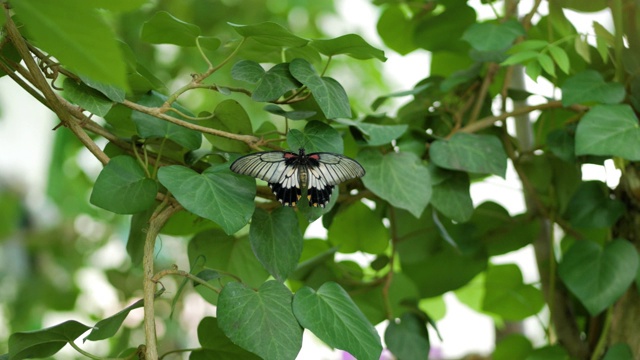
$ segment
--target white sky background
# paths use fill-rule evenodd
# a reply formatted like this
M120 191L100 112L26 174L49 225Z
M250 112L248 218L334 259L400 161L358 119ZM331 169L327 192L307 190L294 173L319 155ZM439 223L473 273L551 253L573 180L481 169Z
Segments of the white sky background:
M52 113L6 77L0 78L0 184L18 185L26 193L29 207L46 218L50 213L41 211L47 208L44 193L53 135L52 129L56 124ZM493 323L489 317L476 313L458 302L450 293L445 296L447 308L447 316L437 324L444 340L442 344L431 331L432 346L440 348L443 357L454 358L473 352L488 354L492 351L494 339ZM341 18L326 17L324 25L335 36L353 32L361 34L371 45L384 48L375 28L379 10L367 0L335 1ZM428 76L430 57L427 52L419 50L402 57L391 50L386 50L387 61L384 66L384 70L395 91L410 89L420 80ZM473 184L471 191L475 205L490 199L501 204L513 214L524 211L521 189L511 166L505 179L494 177L480 184ZM491 260L495 263L516 262L522 267L526 282L537 282L537 272L532 250L527 248ZM116 300L115 295L106 290L106 279L98 272L87 271L79 274L79 279L85 279L85 291L92 294L86 300L93 302L108 299ZM319 345L305 333L305 344L298 359L338 359L339 355L323 345ZM609 13L595 14L579 14L570 12L566 15L573 21L578 21L578 31L592 33L591 22L595 20L610 28ZM610 163L606 170L600 166L591 165L584 168L585 178L604 180L611 186L615 186L619 173ZM527 78L527 86L533 93L550 94L553 90L549 84L535 84ZM534 320L526 322L526 328L534 338L541 335L540 325ZM480 9L480 17L492 17L493 13L478 0L470 1L476 9ZM114 260L126 256L124 249L114 245L116 249L109 249L110 256L121 252ZM86 157L91 173L100 167L97 160ZM67 313L50 318L52 324L69 319ZM99 307L112 309L111 313L120 310L119 305L99 303ZM211 311L193 311L192 319L198 319ZM189 298L194 305L204 303L199 297L195 296ZM521 9L529 9L532 1L522 1ZM322 233L321 227L313 225L312 230ZM131 314L134 324L137 317L134 310Z

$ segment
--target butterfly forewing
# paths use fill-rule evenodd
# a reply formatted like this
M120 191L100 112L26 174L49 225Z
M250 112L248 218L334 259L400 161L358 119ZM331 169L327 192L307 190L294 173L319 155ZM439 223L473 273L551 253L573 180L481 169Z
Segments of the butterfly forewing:
M231 170L237 173L254 177L267 181L276 198L285 206L294 206L301 196L301 187L307 187L307 195L310 205L315 207L319 206L324 207L329 201L334 186L347 180L363 176L365 172L361 165L354 160L338 154L322 152L305 155L304 149L300 149L299 153L276 151L255 153L237 159L231 166Z

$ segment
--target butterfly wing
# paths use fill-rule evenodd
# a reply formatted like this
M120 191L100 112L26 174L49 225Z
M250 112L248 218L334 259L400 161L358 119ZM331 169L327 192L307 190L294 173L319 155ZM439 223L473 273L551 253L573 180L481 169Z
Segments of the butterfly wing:
M308 187L307 194L310 205L323 207L329 202L334 186L347 180L364 176L366 171L359 163L352 159L342 155L331 153L313 153L308 155Z
M301 195L300 183L298 171L299 166L298 155L290 152L273 151L255 153L238 158L231 166L231 170L239 174L251 176L266 181L276 197L284 206L294 206L297 202Z

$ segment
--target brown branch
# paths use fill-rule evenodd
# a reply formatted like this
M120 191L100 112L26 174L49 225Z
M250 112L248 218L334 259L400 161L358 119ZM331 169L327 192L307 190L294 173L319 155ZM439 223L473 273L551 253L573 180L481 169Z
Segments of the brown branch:
M40 69L32 57L27 45L12 19L9 13L9 9L4 8L6 19L5 28L8 36L25 63L29 72L32 77L32 84L41 92L53 111L60 119L98 160L104 165L109 162L109 158L84 131L77 122L66 110L63 105L59 102L58 98L49 85Z
M473 133L492 126L495 122L505 120L508 118L525 114L538 110L552 109L557 108L563 108L561 101L552 101L542 104L522 107L508 113L504 113L497 116L489 116L481 119L473 123L471 123L459 130L460 132ZM578 112L583 112L589 109L588 107L580 105L573 105L568 107L568 108Z
M169 122L189 129L230 139L244 142L250 147L257 150L260 150L260 146L273 148L273 145L258 137L250 135L241 135L227 132L191 123L174 117L169 115L165 114L162 108L153 108L144 106L125 99L122 104L130 109L144 113Z
M496 63L491 63L484 78L480 89L474 106L470 115L469 124L473 124L477 120L483 105L485 99L488 93L489 88L492 83L494 78L500 67L500 65Z

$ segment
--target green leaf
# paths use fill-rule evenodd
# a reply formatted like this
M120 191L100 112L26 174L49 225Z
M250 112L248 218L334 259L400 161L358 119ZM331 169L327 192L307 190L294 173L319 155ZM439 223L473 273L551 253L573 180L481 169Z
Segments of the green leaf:
M512 334L508 335L497 343L495 350L491 356L492 360L526 360L528 356L532 351L533 347L529 339L525 336L521 334Z
M617 344L610 346L602 359L603 360L633 360L633 354L631 349L628 344L624 343L617 343Z
M503 265L496 265L490 266L486 273L485 287L486 288L482 306L483 310L500 315L504 320L515 321L521 320L534 315L541 311L545 303L543 296L540 290L531 285L523 284L522 274L518 266L514 264L507 264Z
M215 37L207 36L199 36L196 40L199 45L203 48L210 51L214 51L218 49L221 45L222 44L221 40Z
M540 65L542 69L552 76L556 77L555 76L555 69L554 64L552 58L548 55L542 53L538 55L537 60Z
M295 359L302 345L302 329L294 316L292 309L292 294L286 286L276 281L267 281L257 291L251 290L244 285L236 282L227 283L220 294L217 311L219 326L232 341L243 348L252 352L267 360L280 360Z
M216 229L211 229L199 233L190 240L187 251L190 264L203 264L192 267L191 272L200 274L202 269L215 269L220 272L225 273L230 273L236 276L249 286L253 287L257 287L265 281L269 275L264 269L259 262L252 251L248 237L237 238L232 236L227 235L220 230ZM206 291L212 292L207 289L202 290L199 286L198 288L202 295ZM210 297L205 296L205 299L212 302Z
M576 129L575 144L576 155L593 155L618 156L628 160L635 161L640 160L640 147L636 146L640 143L640 126L637 118L633 110L630 105L601 105L595 106L583 116Z
M525 51L514 53L499 65L505 66L517 64L523 64L528 62L533 59L537 58L540 52L535 51L525 50Z
M348 34L333 39L323 40L312 40L310 45L317 49L322 54L332 57L341 54L345 54L356 59L365 60L375 58L383 62L387 60L383 51L370 45L358 35L354 34Z
M625 292L634 280L639 261L637 251L631 243L623 239L615 239L602 247L597 243L587 240L576 241L563 257L558 269L559 276L565 284L587 309L591 315L595 316L614 304Z
M149 220L155 211L156 207L150 206L146 211L140 212L132 215L130 228L126 246L127 252L131 260L132 265L139 266L142 262L144 245L149 225Z
M79 75L80 79L88 86L98 91L108 98L114 102L124 102L126 93L125 90L116 86L96 81L88 77L83 75Z
M117 12L121 12L130 11L140 8L147 0L94 0L93 2L95 6L101 8Z
M229 23L238 34L246 38L250 38L262 44L271 46L300 47L305 45L310 41L299 37L293 34L288 30L278 24L270 22L263 22L263 23L252 25L242 25Z
M585 37L580 36L576 36L574 42L574 48L576 52L585 62L590 63L591 63L591 57L590 46L588 42L585 33Z
M380 339L375 329L354 303L344 289L334 282L327 282L316 291L306 286L300 289L295 295L293 302L293 311L300 324L311 331L319 338L330 346L347 351L359 360L378 360L382 351Z
M311 64L305 60L300 58L290 61L289 70L292 76L303 84L308 87L326 117L330 119L342 117L351 117L351 110L348 97L344 89L337 81L332 78L319 76Z
M8 342L9 352L9 358L13 360L19 360L27 358L43 358L51 356L55 354L69 342L73 341L83 333L91 328L76 321L66 321L66 322L47 328L35 331L13 333L9 338Z
M82 83L78 83L70 78L65 78L63 84L65 97L71 102L96 115L103 117L109 112L114 103L108 99L100 92Z
M372 110L377 110L386 100L390 98L397 97L414 96L420 93L433 86L433 83L427 83L415 86L413 89L402 91L396 92L389 94L381 96L375 99L371 105Z
M525 51L532 50L541 50L548 46L549 46L549 42L545 40L539 40L536 39L532 40L526 40L513 45L507 52L510 54L514 54Z
M383 125L345 119L336 119L336 122L346 125L353 126L355 127L363 133L368 144L372 146L378 146L387 144L403 135L409 127L405 124L393 125Z
M300 148L305 148L307 153L318 152L325 152L342 153L344 149L343 141L339 133L332 127L322 122L315 120L313 120L306 125L303 132L296 129L291 129L287 135L287 141L289 148L295 151Z
M487 255L481 251L474 253L465 253L445 242L439 233L430 209L428 208L419 219L407 215L404 211L393 209L396 220L396 226L397 236L404 240L397 243L397 249L403 273L410 278L420 290L420 296L424 298L440 295L448 291L457 289L470 281L487 266Z
M202 137L200 132L183 127L141 112L134 111L132 114L132 119L135 123L138 134L143 138L165 138L185 147L190 150L195 150L201 147ZM151 107L161 107L167 99L167 97L156 92L152 91L141 98L137 103L144 106ZM192 116L190 111L175 103L171 106L177 109L184 114ZM185 120L181 116L172 113L171 115L179 119Z
M433 193L430 202L437 210L447 217L455 221L460 223L468 221L471 217L474 210L472 200L470 194L470 183L468 173L449 171L433 166L429 168L433 185Z
M92 3L82 0L64 0L53 2L46 0L21 0L11 4L12 8L26 27L28 33L37 41L37 46L56 58L66 67L99 81L126 89L127 85L125 74L127 70L114 33ZM73 16L68 12L73 8Z
M257 207L252 218L249 236L253 251L262 264L273 277L282 282L295 270L302 252L303 242L302 234L299 227L297 217L292 208L286 207L278 207L270 213Z
M233 234L247 224L255 209L254 199L255 195L255 181L248 177L235 175L229 169L227 164L210 167L200 174L188 168L176 165L161 167L158 173L158 179L175 197L184 208L197 215L215 222L228 234Z
M159 11L149 20L143 24L141 32L141 40L154 44L172 44L182 46L196 46L196 38L200 35L201 31L199 27L193 24L185 22L177 18L165 11Z
M200 322L197 329L199 341L203 349L198 350L193 352L189 359L194 360L202 359L203 360L257 360L261 359L256 355L251 353L232 342L222 331L218 325L218 319L213 317L204 317Z
M550 346L546 346L539 348L533 350L526 358L526 360L570 360L571 358L563 347L559 345L554 345Z
M417 218L423 211L428 204L432 193L431 179L428 169L422 164L420 159L413 153L399 152L391 152L384 155L374 149L366 149L358 154L357 159L368 172L362 179L365 186L374 193L394 206L407 210Z
M497 24L488 22L480 23L476 23L470 26L464 33L462 39L466 41L475 49L481 51L498 51L506 49L510 45L520 36L525 35L525 31L521 24L515 20L511 20Z
M254 84L261 80L265 73L265 71L259 63L253 61L247 60L241 60L234 64L231 70L231 75L233 79L248 82Z
M86 340L94 341L103 340L114 336L128 315L130 311L144 306L144 300L140 299L112 316L108 317L97 322L88 336L83 339Z
M476 22L476 11L464 1L449 1L438 5L444 5L444 10L436 12L429 12L423 16L416 16L417 23L413 32L413 42L419 47L432 52L448 51L455 52L466 52L468 45L461 40L464 33L470 26Z
M617 104L624 100L625 96L624 84L613 82L607 83L599 72L592 70L586 70L567 79L561 87L562 93L562 105L567 106L575 104L581 104L593 102L607 104Z
M504 178L506 173L507 161L507 156L500 141L496 136L461 133L456 133L448 140L437 140L432 143L429 151L433 163L443 168L476 173L490 174L494 174Z
M143 170L135 159L128 156L123 155L112 158L109 163L105 166L96 180L90 199L91 204L119 214L134 214L146 210L154 204L158 188L157 184L154 180L147 178Z
M399 320L390 321L384 336L385 342L390 351L396 356L398 360L424 359L428 359L430 347L429 336L425 323L417 315L410 313L404 313Z
M253 134L253 130L250 117L245 110L242 105L235 100L229 99L219 102L214 111L214 119L201 121L201 125L215 129L238 135L249 135ZM250 150L249 146L244 142L210 134L204 134L205 138L211 143L214 148L229 152L234 152L245 153Z
M548 47L548 49L551 56L555 62L558 66L564 73L569 74L570 68L570 61L568 56L564 49L554 45Z
M342 253L352 253L358 251L373 254L380 254L388 247L389 241L389 233L378 214L361 202L358 202L351 205L339 213L333 220L328 230L328 238L331 243L338 247L338 251Z
M275 101L289 91L296 89L301 86L293 77L289 71L289 63L282 63L274 66L266 72L258 82L257 86L252 95L252 99L255 101Z
M615 39L614 35L609 32L606 28L599 23L594 20L592 24L596 38L596 48L602 59L605 64L609 61L609 47L615 47Z
M378 33L386 46L402 55L406 55L416 49L416 47L411 36L406 35L414 33L415 23L408 18L400 5L388 4L380 16L376 27Z
M574 227L589 229L610 227L616 222L618 218L624 214L625 210L624 204L619 200L610 198L609 191L606 185L599 181L587 181L581 183L578 189L574 194L569 203L565 212L565 216Z
M317 113L314 111L286 111L280 107L273 104L269 104L264 107L264 110L276 115L284 117L290 120L304 120L309 118L315 115Z
M541 64L537 61L529 61L526 65L525 73L534 81L537 81L537 78L541 75L542 71Z

